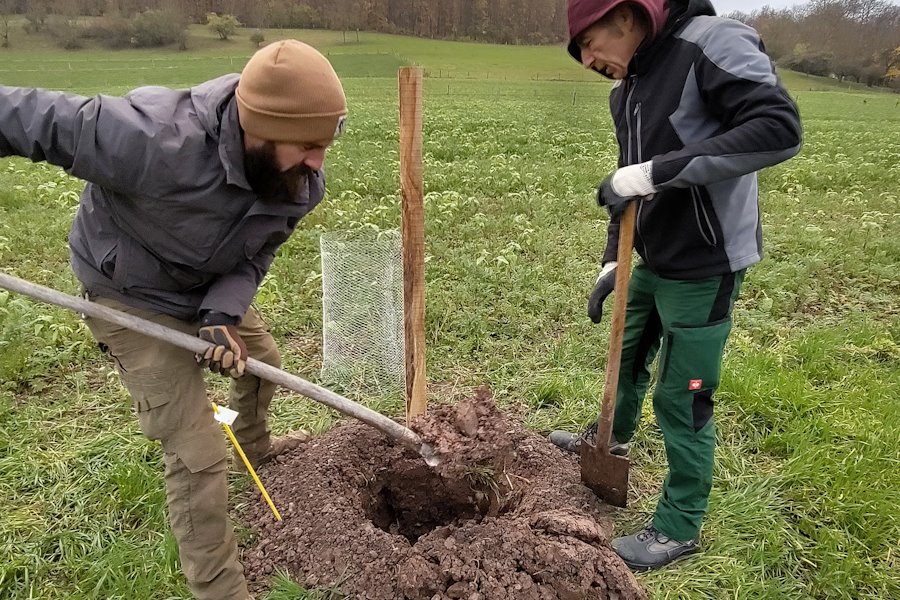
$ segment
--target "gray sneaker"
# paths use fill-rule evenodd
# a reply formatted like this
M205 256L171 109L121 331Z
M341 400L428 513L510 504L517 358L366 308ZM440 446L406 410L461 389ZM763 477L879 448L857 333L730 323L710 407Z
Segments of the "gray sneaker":
M633 535L612 539L612 547L628 567L635 571L646 571L659 568L670 563L679 558L699 551L699 538L686 541L680 541L669 538L650 525Z
M593 440L597 430L597 424L595 421L585 429L582 433L578 434L562 430L555 430L549 434L548 439L553 444L566 451L579 454L581 442L586 439ZM616 441L614 436L612 436L610 442L609 450L611 454L621 456L627 456L629 449L629 443L620 443Z

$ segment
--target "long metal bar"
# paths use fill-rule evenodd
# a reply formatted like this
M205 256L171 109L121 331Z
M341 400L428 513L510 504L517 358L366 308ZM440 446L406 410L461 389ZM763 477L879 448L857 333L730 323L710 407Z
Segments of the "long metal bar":
M437 465L438 459L434 449L411 430L381 414L322 387L250 357L247 362L246 372L275 383L336 410L343 414L360 420L419 453L432 466ZM51 304L82 314L109 322L196 353L205 352L212 344L193 336L117 310L0 272L0 287Z

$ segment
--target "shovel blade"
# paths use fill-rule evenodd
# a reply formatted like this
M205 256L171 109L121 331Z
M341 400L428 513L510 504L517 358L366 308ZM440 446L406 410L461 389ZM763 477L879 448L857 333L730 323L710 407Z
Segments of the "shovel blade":
M580 446L580 452L581 478L584 485L591 489L599 498L611 505L623 508L627 506L627 500L630 462L628 458L611 454L605 446L598 447L584 439Z

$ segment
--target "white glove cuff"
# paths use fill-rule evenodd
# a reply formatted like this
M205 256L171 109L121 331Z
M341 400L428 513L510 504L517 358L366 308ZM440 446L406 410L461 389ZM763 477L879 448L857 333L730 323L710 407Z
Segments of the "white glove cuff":
M611 261L604 264L602 268L597 277L597 282L599 282L603 277L607 275L614 270L617 266L617 261Z
M611 184L614 192L619 195L626 198L637 197L643 197L653 195L657 190L653 184L652 173L652 161L648 161L640 164L626 166L616 170L612 177Z

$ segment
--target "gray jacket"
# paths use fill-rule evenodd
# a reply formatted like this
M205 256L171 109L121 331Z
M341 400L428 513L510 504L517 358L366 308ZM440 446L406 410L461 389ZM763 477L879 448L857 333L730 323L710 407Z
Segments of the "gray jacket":
M310 177L292 204L261 202L251 190L244 175L242 138L234 95L239 75L225 75L185 91L143 86L122 97L97 96L93 98L35 89L0 87L0 156L18 155L60 166L72 175L87 181L69 237L71 261L76 276L91 292L186 320L195 320L201 311L212 310L240 318L246 311L278 249L292 233L300 219L320 202L324 194L324 172Z
M662 33L634 55L627 78L617 83L609 97L620 149L619 166L652 161L652 179L658 191L653 198L638 200L635 248L647 266L658 275L671 279L696 280L742 270L760 261L763 254L757 171L796 156L802 145L802 127L797 107L781 84L756 30L736 21L717 17L709 0L670 0L668 21ZM603 263L616 259L619 223L617 218L610 223Z

